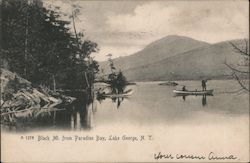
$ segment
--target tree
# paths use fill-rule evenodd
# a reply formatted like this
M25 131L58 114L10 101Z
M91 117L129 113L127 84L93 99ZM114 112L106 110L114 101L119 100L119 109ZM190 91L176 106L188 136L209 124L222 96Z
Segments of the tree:
M23 75L24 73L24 56L25 38L25 32L27 13L28 9L27 5L24 5L25 2L27 4L27 2L15 1L5 1L7 0L1 2L1 15L2 13L1 22L2 30L1 32L2 42L1 53L1 58L5 58L10 64L10 68L13 72L15 70L18 74Z
M77 32L76 25L75 25L78 14L79 15L81 6L73 4L72 5L72 14L68 15L71 20L72 20L72 24L75 38L74 39L76 46L79 50L76 54L75 59L75 67L73 72L70 72L74 74L68 74L76 77L76 79L81 79L80 81L76 80L75 79L75 83L72 84L74 85L78 85L87 89L88 89L91 93L94 80L94 75L99 71L98 67L99 67L97 62L92 60L94 59L90 57L91 53L99 51L97 43L84 39L84 35L83 32ZM83 81L85 81L84 85L83 86Z
M106 55L110 58L108 58L110 69L111 69L111 73L108 75L108 79L107 83L111 85L110 86L112 93L123 93L124 90L127 84L127 80L126 78L121 71L120 69L118 72L117 72L112 59L112 54L111 54Z
M39 69L43 69L43 73L48 72L49 74L53 72L57 67L59 63L59 60L58 58L62 56L66 46L69 42L70 35L67 28L64 26L69 23L57 20L59 15L53 11L47 10L35 4L31 4L26 1L18 1L14 0L6 1L6 0L2 2L1 6L3 10L2 12L3 18L2 22L3 26L3 36L4 44L1 50L4 51L4 57L8 60L11 70L16 72L27 79L31 80L39 73ZM53 63L54 64L50 64L49 61ZM61 62L64 58L60 60ZM44 68L46 67L47 71Z
M232 72L231 76L237 81L243 90L250 91L249 86L249 59L250 55L249 50L249 40L247 40L245 39L243 44L245 44L242 46L239 44L234 43L230 42L231 46L234 48L235 52L241 55L241 59L240 63L232 65L233 64L228 64L226 61L225 64Z
M1 57L5 58L9 64L10 70L15 72L25 78L36 84L41 84L49 86L54 89L57 87L75 89L83 89L86 87L86 83L92 81L85 81L83 72L98 71L98 64L94 61L90 64L84 60L90 57L90 53L98 51L97 44L89 40L84 40L84 33L75 33L76 37L71 33L69 26L71 22L67 21L61 20L61 13L57 10L61 9L58 6L56 10L47 9L35 3L31 3L27 0L22 1L16 0L3 0L1 4L2 14L1 25L2 23L2 34L3 44L1 48Z

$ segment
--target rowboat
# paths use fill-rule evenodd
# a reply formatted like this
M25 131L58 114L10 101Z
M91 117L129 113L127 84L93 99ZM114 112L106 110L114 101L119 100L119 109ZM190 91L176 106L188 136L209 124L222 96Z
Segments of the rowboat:
M173 86L177 86L179 84L173 81L169 81L167 82L158 84L160 85Z
M203 90L205 91L198 90L192 91L184 90L186 91L180 90L173 90L173 92L177 95L182 95L180 96L189 95L213 95L213 90Z
M102 97L113 98L121 98L128 97L132 95L133 91L131 89L123 93L119 94L101 94Z

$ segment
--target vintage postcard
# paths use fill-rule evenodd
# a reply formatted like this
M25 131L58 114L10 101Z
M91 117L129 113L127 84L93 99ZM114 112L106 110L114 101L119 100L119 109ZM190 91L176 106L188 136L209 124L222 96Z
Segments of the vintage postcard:
M0 89L1 139L1 163L15 162L19 163L30 162L217 162L249 162L249 34L249 0L80 0L1 0L1 37L0 65L1 85Z

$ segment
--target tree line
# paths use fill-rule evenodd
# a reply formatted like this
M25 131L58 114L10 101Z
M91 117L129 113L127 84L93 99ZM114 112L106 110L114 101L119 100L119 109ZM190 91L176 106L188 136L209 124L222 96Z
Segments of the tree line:
M0 53L2 62L7 62L7 68L11 71L15 72L22 77L30 81L36 85L43 85L55 89L69 89L73 90L78 89L87 89L94 80L94 74L98 72L98 63L90 58L90 54L98 51L98 44L90 40L86 40L82 32L71 32L69 26L73 22L62 20L61 17L61 13L56 10L49 9L28 0L2 0L1 5L1 49ZM74 21L74 16L72 13L72 17Z

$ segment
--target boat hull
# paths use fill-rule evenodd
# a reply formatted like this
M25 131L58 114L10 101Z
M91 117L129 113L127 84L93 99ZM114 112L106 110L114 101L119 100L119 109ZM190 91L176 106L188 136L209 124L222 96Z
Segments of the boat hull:
M131 96L133 92L132 90L129 90L124 93L120 94L101 94L102 97L111 98L122 98Z
M112 98L122 98L132 96L129 94L118 94L116 95L102 95L103 97Z
M182 95L180 96L187 95L213 95L213 90L199 91L187 91L177 90L173 90L173 92L177 95Z

